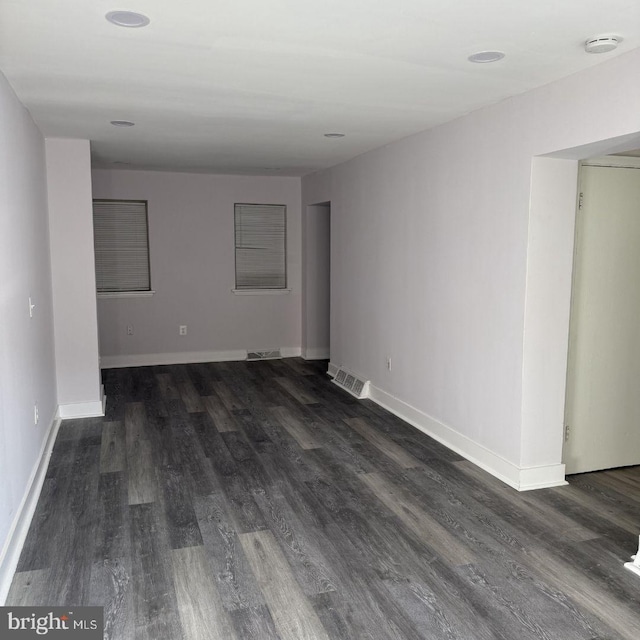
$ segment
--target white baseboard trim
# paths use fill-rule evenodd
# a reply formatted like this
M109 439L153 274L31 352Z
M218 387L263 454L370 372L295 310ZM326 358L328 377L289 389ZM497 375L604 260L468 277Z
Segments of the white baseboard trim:
M38 458L35 464L22 499L12 523L3 549L0 555L0 606L4 605L10 588L35 510L45 478L51 454L61 421L58 417L54 417L51 421Z
M561 464L527 468L521 468L467 437L403 401L375 386L370 384L370 399L426 434L467 459L497 478L519 491L558 486L567 484L564 478L564 465Z
M640 543L639 545L638 552L631 556L632 561L623 564L624 568L634 573L636 576L640 577Z
M106 397L103 393L99 401L63 404L58 406L57 417L63 420L68 419L73 419L105 416Z
M308 348L302 350L302 358L306 360L328 360L330 357L330 351L328 347L326 348Z
M228 350L226 351L207 351L173 352L154 354L133 354L110 356L101 356L101 365L102 369L183 364L189 364L210 362L242 361L247 359L247 350ZM301 347L281 347L281 357L299 357L301 353Z
M176 352L154 354L137 354L110 356L102 356L101 361L101 366L105 369L162 365L185 364L208 362L241 361L246 359L247 355L246 350L231 350L227 351Z
M330 361L328 365L328 369L327 373L330 377L335 378L340 367L334 363Z
M566 473L564 464L555 464L535 467L521 467L519 479L520 485L518 490L523 491L567 485L568 483L565 479Z

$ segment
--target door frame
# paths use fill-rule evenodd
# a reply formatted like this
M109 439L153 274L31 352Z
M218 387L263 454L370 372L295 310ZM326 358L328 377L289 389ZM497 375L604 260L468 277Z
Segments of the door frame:
M583 185L583 167L626 168L640 170L640 157L628 156L599 156L579 161L578 188L578 196L574 237L574 254L572 272L571 295L570 303L571 307L567 359L567 377L565 397L565 410L563 436L563 445L562 460L565 465L569 448L567 444L570 437L571 421L570 410L572 387L570 381L573 351L575 347L574 342L576 317L575 312L576 277L577 273L578 255L580 248L580 225L578 217L582 201Z
M562 462L565 420L571 290L577 197L578 162L588 158L600 158L604 155L640 148L640 133L634 133L533 157L532 166L527 254L522 371L522 401L520 487L524 489L553 486L565 483L565 468Z

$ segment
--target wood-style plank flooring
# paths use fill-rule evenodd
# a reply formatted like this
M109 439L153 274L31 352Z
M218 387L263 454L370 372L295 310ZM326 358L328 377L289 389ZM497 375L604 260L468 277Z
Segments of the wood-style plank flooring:
M108 402L105 418L65 421L60 428L42 492L11 589L8 605L101 605L105 607L106 638L164 640L389 640L393 639L474 640L637 640L640 636L640 580L621 566L636 549L640 527L640 467L575 476L569 486L520 494L369 401L358 401L330 383L323 364L294 360L205 364L108 370L103 373Z

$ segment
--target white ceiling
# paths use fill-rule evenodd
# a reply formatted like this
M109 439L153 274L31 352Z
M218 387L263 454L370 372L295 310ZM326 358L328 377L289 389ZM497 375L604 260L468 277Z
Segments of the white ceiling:
M127 0L0 0L0 68L45 135L91 139L94 166L158 169L235 174L300 175L339 163L366 151L458 117L466 113L620 55L640 45L640 0L199 0ZM118 8L145 13L152 23L144 29L123 29L106 22L105 13ZM615 52L598 55L584 53L583 42L590 36L616 33L625 39ZM475 65L466 61L469 54L486 49L505 51L507 58L491 65ZM115 128L108 123L116 118L135 121L135 128ZM333 140L323 137L325 132L345 132L346 138Z

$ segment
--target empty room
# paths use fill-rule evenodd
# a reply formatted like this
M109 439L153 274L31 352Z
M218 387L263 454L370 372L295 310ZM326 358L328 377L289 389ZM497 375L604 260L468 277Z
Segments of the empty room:
M640 306L640 3L630 0L333 2L184 1L177 10L166 1L0 0L0 636L23 638L63 633L78 638L173 640L637 640L640 636L640 335L636 327Z

